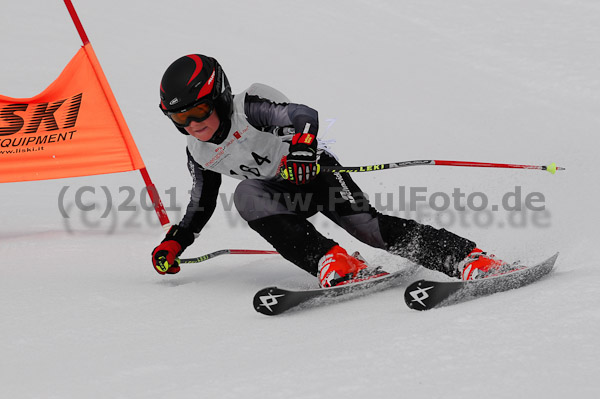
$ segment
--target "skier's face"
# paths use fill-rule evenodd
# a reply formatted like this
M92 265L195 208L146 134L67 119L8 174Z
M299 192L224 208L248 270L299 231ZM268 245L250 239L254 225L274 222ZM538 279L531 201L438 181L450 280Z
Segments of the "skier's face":
M210 117L200 122L192 121L189 125L184 128L187 133L192 136L201 141L207 141L211 139L217 130L219 126L220 122L219 118L216 112L213 112Z

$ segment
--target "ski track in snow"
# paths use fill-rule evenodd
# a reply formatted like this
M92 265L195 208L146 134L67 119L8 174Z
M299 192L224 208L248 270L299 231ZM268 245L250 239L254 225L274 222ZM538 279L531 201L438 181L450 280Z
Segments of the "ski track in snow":
M355 176L368 193L398 193L398 187L427 187L428 192L483 192L494 202L519 185L524 193L542 192L547 212L542 226L534 223L535 213L493 213L493 223L477 223L473 214L446 213L441 220L431 211L420 214L421 221L450 229L504 258L534 262L560 250L555 272L529 287L427 312L415 312L403 305L403 287L333 305L269 318L254 312L251 300L257 289L272 285L293 288L316 287L315 279L276 256L225 256L185 268L176 276L160 277L151 269L150 252L164 236L152 212L139 211L142 180L136 172L50 181L1 184L0 273L0 396L8 398L332 398L432 398L595 397L599 394L600 273L593 252L598 239L596 201L600 193L597 159L600 94L600 6L593 0L500 1L484 4L475 0L394 2L387 0L238 3L231 1L206 4L176 0L159 4L137 1L130 2L75 0L75 6L107 76L150 173L174 222L180 221L190 183L185 165L184 140L158 110L158 83L165 68L180 55L200 51L219 58L236 93L257 81L268 84L320 111L323 132L327 119L335 119L326 136L337 141L333 150L349 165L417 159L437 159L542 164L554 162L568 169L553 176L537 171L417 167ZM62 2L7 2L0 14L0 94L16 97L33 97L53 81L81 44ZM183 255L192 257L224 248L271 249L226 206L237 181L224 179L224 199L199 240ZM404 260L367 247L317 217L316 226L351 250L358 249L373 263L396 269L408 266ZM105 219L99 218L107 202L100 187L107 186L118 206L126 197L120 186L135 188L137 212L113 212ZM99 208L82 214L73 204L77 188L95 186L99 194L84 197ZM68 220L58 210L59 192L67 185ZM423 269L414 278L446 278Z

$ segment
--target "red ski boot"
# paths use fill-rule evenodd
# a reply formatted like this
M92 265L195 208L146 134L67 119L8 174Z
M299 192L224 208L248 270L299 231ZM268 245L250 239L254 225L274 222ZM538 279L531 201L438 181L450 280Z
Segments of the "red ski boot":
M490 255L478 248L475 248L463 261L459 263L457 267L460 274L461 279L465 281L486 278L508 273L523 268L516 265L509 264L499 259L496 259L494 255L490 254Z
M357 251L351 256L340 246L336 245L319 260L318 267L319 275L318 273L320 287L324 288L347 284L387 274L379 268L372 268L368 266Z

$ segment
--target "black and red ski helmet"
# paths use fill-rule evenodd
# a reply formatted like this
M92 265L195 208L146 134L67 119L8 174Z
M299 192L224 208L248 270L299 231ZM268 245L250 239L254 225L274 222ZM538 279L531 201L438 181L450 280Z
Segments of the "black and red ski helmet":
M163 75L160 87L160 107L165 115L176 112L182 112L193 107L202 102L207 101L211 102L220 120L220 126L211 141L217 142L224 139L231 126L231 116L233 112L233 97L228 80L222 68L216 59L200 54L191 54L182 57L173 62L167 69ZM177 127L180 132L187 134L183 128Z

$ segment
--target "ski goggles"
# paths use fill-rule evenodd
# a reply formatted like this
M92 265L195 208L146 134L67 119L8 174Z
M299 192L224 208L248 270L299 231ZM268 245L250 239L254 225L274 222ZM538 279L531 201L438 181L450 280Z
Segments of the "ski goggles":
M178 112L164 112L178 127L187 127L192 121L201 122L205 120L211 116L214 110L214 106L212 102L205 101L195 105L188 109Z

